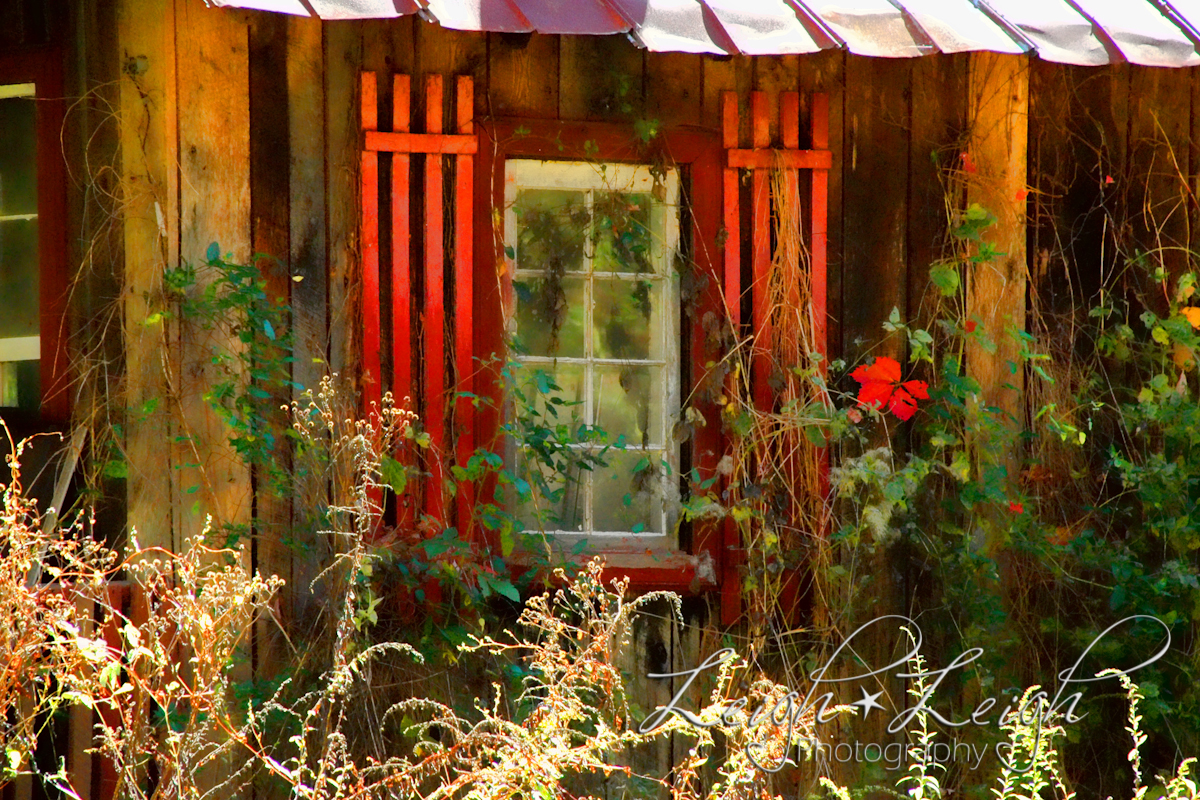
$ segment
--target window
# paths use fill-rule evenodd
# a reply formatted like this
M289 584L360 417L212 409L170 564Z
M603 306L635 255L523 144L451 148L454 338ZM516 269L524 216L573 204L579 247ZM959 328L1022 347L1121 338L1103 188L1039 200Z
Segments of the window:
M6 310L0 318L0 408L16 408L32 413L37 412L41 396L39 363L41 356L39 297L39 259L37 159L37 128L34 83L0 85L0 266L0 307Z
M536 503L523 514L527 529L558 533L563 538L586 538L592 547L604 549L626 544L662 549L674 547L671 485L677 482L678 457L671 440L672 423L679 407L679 297L673 266L679 238L679 182L677 172L641 166L508 159L505 166L505 236L515 268L508 331L519 380L534 391L515 391L509 401L509 415L530 414L603 433L603 437L582 437L567 449L569 457L550 467L520 443L510 442L511 455L537 467L552 490L550 503ZM588 462L599 456L603 465Z
M61 348L65 335L67 280L65 163L60 145L64 112L61 52L55 48L35 48L0 55L0 307L4 312L0 317L0 416L21 436L62 423L69 415L69 403L67 359Z

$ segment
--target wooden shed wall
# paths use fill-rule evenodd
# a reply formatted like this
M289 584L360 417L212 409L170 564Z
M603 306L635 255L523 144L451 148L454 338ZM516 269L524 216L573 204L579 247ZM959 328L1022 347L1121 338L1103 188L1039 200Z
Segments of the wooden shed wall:
M359 199L358 73L366 71L473 76L477 118L501 116L570 121L658 120L663 127L696 127L719 132L719 99L723 91L801 91L803 129L811 92L829 93L833 165L829 184L829 336L832 355L855 359L881 339L881 323L895 307L907 318L920 317L929 264L942 253L948 208L966 199L947 196L946 170L961 170L973 121L985 99L971 76L986 55L935 56L910 60L869 59L832 51L812 56L719 58L643 52L621 37L568 37L454 32L412 19L334 22L205 7L202 0L114 0L115 46L120 92L122 178L127 192L123 241L130 404L168 393L178 399L188 432L143 427L130 433L129 521L147 540L171 545L200 528L194 509L214 509L227 521L249 520L253 479L228 448L198 394L207 377L169 330L146 330L141 299L167 264L201 259L210 240L240 259L258 251L279 257L287 270L272 274L273 287L291 297L298 343L295 379L311 387L325 370L354 371ZM1028 137L1028 200L1012 197L1014 220L1029 211L1028 248L1039 308L1053 309L1067 292L1087 292L1117 257L1105 242L1098 198L1119 192L1128 228L1150 243L1191 244L1194 226L1195 71L1135 67L1079 68L1015 59L1028 91L1027 120L1016 123ZM275 540L263 538L254 557L259 566L299 578L304 571ZM163 355L183 366L180 386L163 386ZM290 510L278 499L259 496L260 510L285 521ZM184 493L195 482L196 463L205 475L198 497ZM894 339L875 351L900 355L904 344ZM904 594L902 570L894 591Z
M68 53L69 93L90 96L68 120L67 159L79 176L101 163L97 184L76 181L71 205L74 255L92 307L78 321L85 326L102 313L104 298L121 294L128 407L139 408L156 397L178 405L179 415L153 415L128 428L127 524L138 527L143 543L175 546L199 529L209 509L228 521L249 521L253 503L279 529L287 526L289 501L254 491L254 477L241 464L200 396L209 375L170 327L144 325L164 267L203 259L209 241L242 260L259 251L280 258L285 269L271 274L273 288L291 299L298 349L293 378L310 387L327 371L355 371L359 190L358 76L361 70L474 77L476 115L571 121L658 120L663 127L696 127L719 133L721 92L800 91L803 130L811 92L830 95L829 266L829 339L832 355L854 360L882 339L882 323L894 307L906 318L920 318L930 263L942 254L948 210L969 198L947 194L946 170L960 170L989 83L978 79L985 57L966 54L906 60L867 59L835 51L804 57L722 58L643 52L623 38L461 33L414 20L332 22L205 7L203 0L108 0L76 4ZM1029 98L1005 101L1027 143L1027 197L1012 194L1014 230L1026 239L1030 305L1050 320L1034 333L1055 335L1054 316L1096 292L1102 274L1120 266L1112 225L1148 247L1180 247L1168 259L1179 268L1200 235L1195 194L1200 163L1200 82L1195 71L1130 67L1080 68L1015 58ZM695 665L707 647L703 601L692 605L691 627L653 626L640 633L631 672ZM250 556L256 566L305 587L313 564L293 556L275 533L259 537ZM906 564L879 562L881 605L905 609L917 577ZM638 689L651 704L667 687L646 682ZM902 357L903 342L893 340L873 351ZM96 196L119 198L102 208Z

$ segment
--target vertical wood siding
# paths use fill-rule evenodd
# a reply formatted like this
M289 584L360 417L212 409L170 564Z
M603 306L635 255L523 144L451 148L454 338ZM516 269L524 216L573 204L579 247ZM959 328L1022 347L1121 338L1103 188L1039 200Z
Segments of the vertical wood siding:
M968 139L972 105L971 57L960 55L907 60L871 59L834 52L787 58L719 58L641 52L622 37L589 38L452 32L414 20L328 23L206 8L202 0L159 0L153 13L141 2L122 0L117 20L118 51L148 58L142 93L129 76L122 77L121 108L131 125L123 138L121 168L130 193L125 233L127 358L132 404L162 394L161 363L179 363L190 386L201 386L207 376L168 330L145 331L139 297L154 286L164 266L201 259L210 240L241 259L260 249L282 261L281 275L304 278L272 284L289 293L298 348L294 378L309 387L328 370L355 375L369 361L384 375L405 375L383 341L375 354L359 352L367 258L374 243L361 237L360 72L412 74L413 107L461 120L451 109L465 101L478 121L500 116L542 120L625 122L654 119L662 126L722 132L722 92L763 92L760 102L777 103L784 92L799 92L800 131L811 130L813 92L828 94L829 145L835 160L828 174L828 339L831 358L886 354L905 362L904 341L884 338L881 324L893 309L914 320L926 313L928 265L942 254L946 230L945 168L958 167ZM1169 263L1181 269L1185 248L1200 237L1195 191L1198 72L1137 67L1068 67L1029 61L1028 108L1027 131L1029 301L1047 311L1095 292L1101 272L1116 266L1095 201L1118 196L1129 231L1147 247L1180 247ZM197 528L185 490L196 455L157 446L175 433L146 424L130 435L129 519L151 542L170 545ZM250 509L250 477L223 443L223 433L195 391L180 397L212 477L203 497L235 520ZM409 287L426 298L424 331L415 309L411 332L436 349L457 341L455 380L471 371L463 342L480 342L485 333L442 329L442 311L427 287ZM778 108L739 115L739 140L779 146ZM881 607L899 608L912 587L905 564L877 563ZM671 664L694 664L702 636L694 629L642 636L671 644ZM275 549L256 557L306 587L312 567ZM450 297L495 290L493 275L467 281L461 263L452 275ZM441 222L422 198L442 191L442 170L431 168L414 198L434 226ZM427 353L424 376L417 364L401 383L443 381L442 354ZM390 80L379 83L380 114L403 113ZM762 258L742 236L739 280ZM475 217L474 256L494 243ZM460 98L455 79L473 77L474 97ZM434 247L411 257L440 260ZM294 590L296 614L302 612L304 592ZM405 239L402 227L378 235ZM716 240L706 258L720 264ZM632 671L646 671L646 650ZM736 312L740 293L726 299Z

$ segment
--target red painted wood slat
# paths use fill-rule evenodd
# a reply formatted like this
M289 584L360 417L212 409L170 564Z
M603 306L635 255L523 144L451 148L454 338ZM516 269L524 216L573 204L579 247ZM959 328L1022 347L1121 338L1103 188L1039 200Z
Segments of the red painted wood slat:
M810 257L812 306L814 316L814 333L815 345L822 356L820 371L823 378L827 376L828 353L827 330L827 257L828 235L828 170L817 169L812 172L810 196L811 218ZM811 134L813 150L829 150L829 97L824 94L815 94L812 99ZM822 450L820 466L821 472L820 481L823 494L829 496L829 453L827 448Z
M740 303L741 291L740 268L740 215L738 189L739 174L734 164L723 171L723 185L724 211L723 220L725 236L724 247L724 280L725 300L730 321L736 334L740 326ZM739 114L737 93L725 92L722 96L722 145L728 152L738 149Z
M379 402L382 392L382 375L380 357L381 340L379 274L379 261L378 154L364 151L361 174L362 233L363 241L362 264L362 341L363 400L366 410ZM375 130L378 124L378 113L376 75L371 72L362 72L361 77L361 116L363 130Z
M472 225L474 165L473 156L463 153L456 158L454 264L454 318L456 393L474 393L473 274L473 229ZM456 461L465 467L474 451L474 404L470 398L460 396L456 403ZM459 134L475 142L473 117L474 95L472 77L459 76L456 88L456 115ZM473 487L468 481L459 485L457 521L461 535L468 535L474 499Z
M768 384L769 363L768 358L771 335L767 294L770 277L771 260L770 175L764 170L755 170L752 175L752 246L751 253L753 278L752 291L752 320L755 346L752 364L752 389L755 406L764 412L772 409L772 393ZM765 92L751 92L751 112L752 146L756 149L768 148L770 144L767 96Z
M392 385L393 395L399 404L407 398L410 406L414 402L412 376L413 352L411 338L411 320L412 306L410 232L410 155L398 152L392 156L391 208L392 212L392 307L393 366ZM411 113L411 88L409 75L395 75L393 82L393 117L392 126L395 131L407 131L410 125Z
M366 134L364 149L370 151L417 153L463 154L473 154L477 152L477 139L473 136L465 136L449 134L436 135L428 133L422 134L416 133L372 131Z
M426 157L424 192L425 226L424 239L424 296L422 326L424 337L422 356L424 371L424 426L430 437L433 456L430 460L430 482L425 499L426 512L436 521L444 523L442 459L446 454L445 415L445 335L443 302L444 294L444 240L442 155L432 154ZM426 79L425 103L426 129L427 133L440 134L443 128L443 81L441 75L428 75Z
M731 166L723 170L724 284L725 304L734 336L740 340L741 316L741 288L739 171ZM723 624L732 625L741 614L741 583L738 571L740 563L740 532L733 520L727 518L722 523L721 574L721 615ZM739 147L739 115L738 98L736 92L724 92L722 96L722 146L729 152Z
M830 151L800 150L733 150L728 153L728 166L732 168L769 169L780 167L787 169L830 169L832 162Z

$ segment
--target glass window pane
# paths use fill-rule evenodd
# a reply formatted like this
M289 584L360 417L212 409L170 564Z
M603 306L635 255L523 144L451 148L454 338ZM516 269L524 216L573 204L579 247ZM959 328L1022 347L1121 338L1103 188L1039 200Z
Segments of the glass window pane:
M597 367L594 382L595 425L608 433L610 442L616 442L618 436L624 436L625 443L630 446L642 447L662 444L662 412L661 367Z
M584 357L586 316L585 283L584 278L561 278L557 280L529 278L519 278L512 281L516 304L514 342L518 350L523 350L525 355L540 356Z
M0 186L0 216L37 214L35 99L31 96L0 98Z
M518 231L516 253L518 269L545 272L551 277L564 271L582 271L584 267L584 245L590 222L585 193L576 191L546 190L524 190L518 194L515 207Z
M544 454L527 451L518 460L517 476L530 484L529 496L520 501L516 514L523 529L527 531L544 532L564 531L575 532L584 530L584 514L586 490L586 477L577 466L558 458L546 459Z
M610 450L606 455L607 467L597 470L593 480L594 530L602 532L632 532L636 534L662 533L661 514L662 504L661 487L665 469L661 464L662 453L654 450Z
M654 332L659 322L657 311L661 306L661 282L615 279L609 280L595 279L593 291L593 357L638 360L657 359L661 357Z
M651 273L656 271L653 258L654 246L650 212L652 200L649 195L604 192L597 193L594 206L596 246L594 260L594 271L601 272Z
M531 438L544 439L552 434L558 440L573 442L579 427L587 422L585 400L585 374L582 364L527 364L513 371L516 384L512 390L514 435L525 441ZM568 426L569 429L558 430L559 426Z
M40 375L39 370L40 344L38 245L38 224L36 219L0 219L0 308L5 310L0 316L0 407L17 407L34 411L38 408L40 393Z

